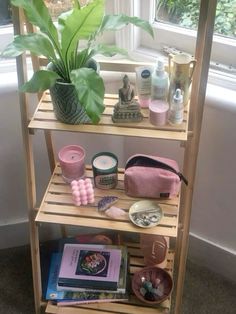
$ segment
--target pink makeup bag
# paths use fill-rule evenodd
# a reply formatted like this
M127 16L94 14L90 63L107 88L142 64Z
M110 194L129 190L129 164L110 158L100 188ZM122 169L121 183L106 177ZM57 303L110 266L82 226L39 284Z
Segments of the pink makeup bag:
M148 155L138 154L129 158L126 164L124 178L124 183L125 193L130 196L134 197L157 198L171 198L175 196L179 193L181 182L182 179L187 186L188 182L184 177L179 171L178 165L176 161L166 158Z

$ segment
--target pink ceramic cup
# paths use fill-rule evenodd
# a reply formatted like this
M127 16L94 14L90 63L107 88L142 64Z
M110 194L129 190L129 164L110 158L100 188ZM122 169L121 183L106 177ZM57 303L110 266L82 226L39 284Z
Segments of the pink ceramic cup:
M64 181L68 183L72 182L73 180L77 180L85 176L85 153L84 149L80 146L76 145L70 145L64 147L59 151L58 156Z

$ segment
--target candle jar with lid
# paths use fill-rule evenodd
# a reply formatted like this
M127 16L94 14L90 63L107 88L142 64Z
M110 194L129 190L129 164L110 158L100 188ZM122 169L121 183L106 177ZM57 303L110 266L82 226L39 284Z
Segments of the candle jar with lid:
M92 158L92 166L94 178L94 182L96 187L102 189L111 189L116 187L118 180L118 160L116 156L112 153L108 152L101 152L97 154Z

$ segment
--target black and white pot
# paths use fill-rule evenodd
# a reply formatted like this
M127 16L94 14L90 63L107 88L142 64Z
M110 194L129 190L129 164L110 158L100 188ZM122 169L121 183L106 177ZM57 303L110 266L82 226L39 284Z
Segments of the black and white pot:
M77 92L74 85L70 83L63 82L58 80L52 88L50 88L50 92L54 111L56 118L60 121L67 124L79 124L90 123L91 121L86 112L84 108L79 101ZM99 73L99 65L94 59L90 59L87 63L86 66L93 69ZM51 63L46 67L51 70L55 70Z
M50 90L51 97L54 111L56 118L60 121L67 124L81 124L91 122L90 118L88 116L85 111L84 107L80 104L76 90L74 84L57 81L56 83Z

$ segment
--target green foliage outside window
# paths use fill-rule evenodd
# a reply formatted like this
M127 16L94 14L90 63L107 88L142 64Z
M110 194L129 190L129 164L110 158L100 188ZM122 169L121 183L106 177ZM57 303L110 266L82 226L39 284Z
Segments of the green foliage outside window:
M199 0L156 0L156 20L163 21L173 23L183 27L194 29L197 28L199 12L200 2ZM216 13L215 24L215 33L226 36L236 37L236 0L218 0Z

